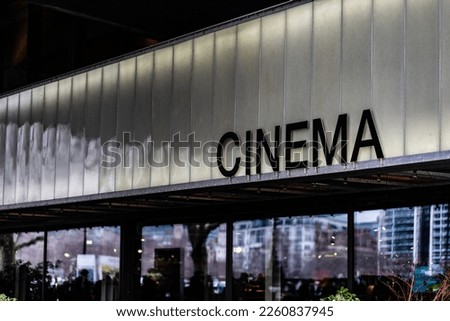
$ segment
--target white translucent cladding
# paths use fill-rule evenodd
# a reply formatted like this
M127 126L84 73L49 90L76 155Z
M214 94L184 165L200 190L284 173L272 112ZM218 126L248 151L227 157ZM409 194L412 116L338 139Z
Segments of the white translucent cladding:
M170 181L169 153L170 135L170 129L172 102L173 84L173 47L168 47L155 51L154 80L153 89L152 123L151 121L153 143L152 152L150 156L151 166L151 186L164 186L169 185Z
M31 105L31 90L27 90L20 93L20 101L18 125L17 157L16 191L16 197L15 201L18 203L26 202L28 200L29 160L30 127Z
M100 189L99 181L100 169L100 163L102 159L101 152L101 119L102 101L103 69L100 68L87 72L86 89L86 100L84 118L85 142L81 144L84 145L84 173L83 194L86 195L99 193Z
M17 138L18 126L19 108L20 94L15 94L8 97L7 118L5 150L5 165L4 188L4 204L10 204L15 203L16 185L17 161L17 144L18 140Z
M117 62L104 67L103 72L101 92L101 118L100 134L102 151L104 151L111 157L106 157L106 155L101 155L101 161L99 183L99 192L110 192L115 191L115 174L117 166L121 166L120 149L117 145L119 137L117 137L117 95L118 87L119 65Z
M117 99L117 138L121 145L119 153L122 155L122 162L116 169L116 182L115 191L132 189L133 169L133 149L138 147L132 147L133 125L135 103L136 57L119 62L119 79Z
M0 98L0 204L3 204L4 189L5 167L5 144L6 140L7 108L7 97L3 97L5 98Z
M386 157L394 157L404 155L404 62L404 20L405 0L378 0L373 2L373 40L372 63L373 67L372 76L372 109L384 155Z
M431 152L439 151L440 128L439 109L439 1L427 1L411 0L406 2L406 101L405 155Z
M70 120L72 97L72 78L70 77L58 81L58 103L57 110L56 155L55 157L56 161L55 166L55 198L63 198L69 196L69 169L71 137Z
M43 122L44 128L42 146L42 156L43 160L42 165L41 194L41 200L47 200L54 199L55 195L55 183L56 161L56 132L58 109L58 81L44 85L45 92Z
M70 116L70 124L69 153L70 157L69 168L69 189L68 193L70 197L83 195L84 173L84 161L86 154L85 120L86 85L86 72L73 77L72 82L72 100Z
M173 97L171 121L171 134L172 146L170 156L170 184L185 183L190 181L190 149L192 146L189 142L189 136L192 131L191 126L191 100L192 76L193 40L174 45L173 93Z
M43 152L43 136L44 128L43 119L45 91L44 86L40 86L32 89L31 114L30 122L31 126L30 131L29 156L29 169L28 192L28 201L39 201L41 198L41 180L42 176Z
M371 108L371 48L372 0L347 0L343 2L342 22L343 20L342 37L342 69L341 73L342 85L342 106L341 113L348 113L348 129L350 141L347 147L347 159L350 160L363 109ZM369 160L376 157L373 148L363 148L359 150L358 161ZM336 155L333 163L338 163L339 159ZM334 132L335 128L326 128Z
M151 170L149 162L150 145L151 137L152 98L153 76L154 53L151 52L137 57L136 82L136 98L134 115L133 138L138 144L142 143L142 146L138 148L133 148L133 188L144 188L150 186L150 176Z
M239 25L238 24L237 43L236 94L236 118L235 131L239 136L243 143L246 139L246 131L251 131L253 136L253 140L256 139L255 135L255 131L258 127L259 103L259 74L261 42L261 19L256 19ZM236 176L245 175L245 163L242 162L239 170ZM241 153L241 159L244 161L245 153Z
M279 126L284 127L284 105L285 65L285 53L286 13L283 11L262 18L261 25L261 52L260 77L260 101L258 127L262 128L270 141L270 146L275 149L275 126ZM266 156L266 152L262 152L261 163L261 167L262 173L267 172L272 172L273 170ZM283 169L284 162L281 163L280 169Z
M287 124L302 121L311 121L311 95L312 57L312 32L313 3L308 3L287 10L286 17L286 52L285 75L285 116L284 123ZM311 141L310 129L304 129L293 132L290 138L294 141L306 140L307 142ZM308 159L308 155L303 155L307 149L299 149L291 151L291 161L298 161ZM282 141L286 140L286 132L281 132Z
M200 146L193 149L191 156L191 181L198 181L211 179L212 166L216 166L209 163L208 158L208 143L211 139L212 108L213 96L212 92L213 86L213 70L214 48L214 34L211 33L198 38L194 39L193 74L192 93L192 130L194 134L195 141L200 143Z
M313 52L312 93L311 99L312 109L312 119L322 118L323 126L325 131L334 131L338 117L341 112L341 26L342 4L341 0L330 0L328 1L320 0L313 2ZM324 153L320 149L319 154L319 165L325 165Z
M216 32L215 37L214 62L213 95L213 102L212 113L213 115L211 137L214 141L218 142L224 133L234 131L235 115L235 89L236 67L236 39L237 27L234 26L229 28ZM217 163L213 163L212 178L224 178L218 168ZM225 167L228 168L233 165L225 162ZM231 151L229 156L224 159L232 160ZM212 161L217 160L213 156Z
M450 0L442 0L441 3L440 29L441 53L441 82L440 86L441 98L441 139L441 143L440 150L450 150L450 131L448 128L448 119L450 119L450 90L445 90L450 87L450 32L446 32L450 29L450 12Z

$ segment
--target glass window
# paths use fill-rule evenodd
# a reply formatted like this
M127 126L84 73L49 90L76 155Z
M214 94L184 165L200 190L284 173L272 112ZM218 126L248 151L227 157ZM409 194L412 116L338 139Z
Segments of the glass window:
M43 270L43 247L44 233L34 233L22 233L4 234L0 235L0 294L2 293L20 300L42 300Z
M261 220L242 221L234 223L233 242L233 272L234 276L233 295L233 300L279 300L284 299L317 300L335 292L338 287L346 284L347 270L347 215L323 215L311 217L302 216L290 218L280 218Z
M199 224L181 224L144 227L142 231L142 259L141 270L143 274L141 280L141 300L215 300L224 299L225 295L226 259L226 224L214 223L201 223Z
M47 252L48 264L48 271L50 282L55 291L55 299L62 300L118 300L119 287L120 239L120 227L95 227L54 231L48 233L48 248Z
M443 274L448 262L450 228L447 220L435 220L436 216L443 217L447 215L448 207L440 204L440 206L426 206L358 212L355 213L355 248L357 292L362 299L375 300L391 300L396 299L403 300L410 299L404 296L409 293L411 288L414 298L429 299L433 296L434 287L439 283L439 276Z

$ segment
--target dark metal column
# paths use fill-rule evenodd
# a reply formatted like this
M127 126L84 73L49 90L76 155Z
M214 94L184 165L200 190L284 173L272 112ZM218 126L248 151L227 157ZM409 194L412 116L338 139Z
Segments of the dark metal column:
M347 249L348 247L347 254L347 286L350 292L353 292L354 287L355 267L355 239L354 212L349 210L347 218Z
M233 224L232 220L227 222L226 237L226 283L225 296L225 300L231 301L233 296Z
M48 240L48 232L46 229L44 232L43 257L43 266L42 283L42 287L41 300L49 300L46 296L47 282L48 264L48 256L47 252Z
M120 263L120 300L130 301L139 299L140 287L141 265L140 267L141 251L141 241L142 235L141 228L134 222L121 224L121 240Z

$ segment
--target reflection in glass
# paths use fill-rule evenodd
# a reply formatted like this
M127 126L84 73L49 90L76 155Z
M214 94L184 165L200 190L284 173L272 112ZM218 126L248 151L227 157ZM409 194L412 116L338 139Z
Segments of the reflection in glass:
M6 294L7 296L16 298L20 300L42 300L43 270L43 245L44 233L15 233L13 234L0 234L0 294Z
M201 224L181 224L144 227L142 231L142 262L141 269L143 274L141 280L141 300L213 300L224 299L225 281L226 233L226 225L217 223L203 223Z
M55 290L55 297L59 300L118 300L118 293L120 246L120 227L96 227L55 231L48 233L48 273L51 278L51 284Z
M347 215L324 215L312 217L287 217L263 220L241 221L234 223L233 244L233 272L234 276L233 295L233 300L283 300L287 299L306 300L316 300L333 293L337 287L344 285L347 274Z
M436 288L439 284L439 279L444 273L449 261L449 250L450 224L448 212L448 205L434 205L409 208L399 208L360 212L355 213L355 252L356 264L355 268L358 294L361 298L369 300L406 300L412 298L431 299Z

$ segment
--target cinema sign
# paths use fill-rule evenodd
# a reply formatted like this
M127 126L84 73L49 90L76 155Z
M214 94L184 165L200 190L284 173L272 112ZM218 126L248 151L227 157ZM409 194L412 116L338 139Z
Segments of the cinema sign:
M273 142L266 134L263 129L257 129L256 133L246 130L245 141L242 141L237 133L231 131L224 134L217 145L217 164L223 176L230 177L235 175L244 162L246 176L252 174L252 168L256 168L256 174L261 174L263 149L273 171L280 171L280 155L284 153L284 170L319 166L319 151L323 150L326 165L332 165L334 158L340 163L345 165L348 161L348 145L349 141L348 128L348 114L340 114L338 117L331 144L327 140L322 120L318 118L312 121L312 141L300 140L293 140L294 132L307 130L310 126L308 120L286 124L284 131L284 142L281 141L282 137L281 126L275 126ZM350 162L356 162L361 148L373 148L378 159L384 158L383 152L371 110L367 109L362 112L351 155ZM224 164L224 149L230 142L238 147L243 147L245 158L235 157L232 168L227 168ZM306 148L312 148L312 159L293 160L293 152L299 152L303 155L309 155L308 151L300 152ZM364 138L366 130L370 138Z

